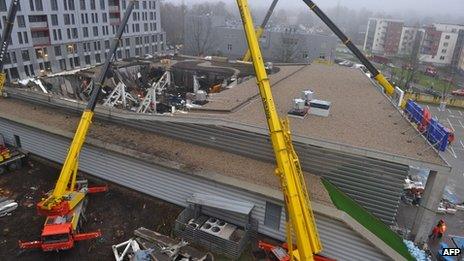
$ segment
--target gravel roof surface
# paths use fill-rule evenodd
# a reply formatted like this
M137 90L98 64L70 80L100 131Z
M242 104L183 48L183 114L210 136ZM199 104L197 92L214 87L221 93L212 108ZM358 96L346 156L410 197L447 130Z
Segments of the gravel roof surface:
M357 69L343 67L336 65L312 64L294 72L298 66L281 66L281 71L286 73L295 72L290 78L277 74L282 80L273 86L273 97L280 115L285 116L292 108L292 98L301 97L303 90L312 89L315 93L316 99L325 100L332 102L329 117L322 117L308 114L304 119L290 117L292 132L298 135L350 145L403 156L428 162L447 165L428 144L410 125L384 95L377 90L366 76ZM213 117L221 117L235 121L262 127L267 127L261 101L257 96L232 113L217 114ZM249 93L253 88L257 94L257 87L254 78L242 84ZM221 93L224 96L243 87L237 87ZM271 77L271 84L276 81ZM239 94L232 94L232 98ZM229 108L226 104L225 108Z
M234 87L221 92L220 93L210 94L209 99L208 97L209 102L200 108L194 109L200 111L206 110L213 111L231 111L242 105L251 99L255 98L259 95L258 90L256 86L256 81L254 77L253 77L239 84ZM278 86L280 82L284 79L289 77L299 70L303 68L303 66L284 66L280 68L279 72L273 74L269 76L272 85Z
M148 132L95 120L90 129L88 136L107 143L120 145L134 150L153 155L163 159L180 163L180 168L188 173L200 172L207 173L214 173L231 177L248 182L276 189L280 188L280 182L274 174L274 165L218 150L200 146L165 137ZM79 118L77 115L65 113L55 109L28 104L18 100L8 99L0 99L0 112L7 112L11 117L39 123L58 130L74 132L77 126ZM327 192L317 176L304 172L312 200L326 205L333 206Z

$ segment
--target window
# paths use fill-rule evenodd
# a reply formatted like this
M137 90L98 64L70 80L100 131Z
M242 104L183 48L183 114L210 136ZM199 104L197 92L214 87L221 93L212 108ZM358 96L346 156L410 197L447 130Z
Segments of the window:
M23 61L29 61L30 59L29 55L29 51L27 50L23 50L22 49L21 54Z
M29 72L29 68L26 64L24 67L24 70L27 76L31 76Z
M80 61L79 57L74 57L74 64L76 67L80 67Z
M130 57L130 51L131 50L127 49L125 51L125 57L128 58Z
M95 0L90 0L90 8L93 10L97 9L96 8Z
M54 15L51 15L51 21L53 26L57 26L58 24L58 18L56 14L52 14Z
M48 53L47 48L37 48L39 49L35 49L35 55L37 58L38 59L42 59L48 56Z
M7 11L7 8L5 0L0 0L0 11Z
M103 11L105 8L105 0L100 0L100 7Z
M80 0L80 8L81 10L85 10L86 8L86 1L84 0Z
M54 48L55 56L61 56L62 52L61 54L61 46L55 46Z
M83 27L83 36L84 38L89 37L88 28L87 27Z
M57 38L57 33L55 29L53 29L53 38L56 42Z
M72 37L75 39L79 38L78 37L78 33L77 28L72 28Z
M110 48L110 44L109 40L105 40L105 49L109 49Z
M67 0L63 0L63 2L64 10L68 10L67 5Z
M10 52L11 56L11 59L12 63L17 63L16 53L13 51Z
M15 67L10 69L10 74L12 79L18 79L19 77L19 73L17 68Z
M74 0L68 0L69 2L68 1L69 10L75 10Z
M232 44L228 44L227 47L227 48L230 52L232 49Z
M98 36L98 28L99 27L95 26L93 28L93 36Z
M59 29L57 30L58 34L58 39L61 40L62 40L62 38L61 29Z
M107 23L107 13L103 13L102 16L103 23Z
M440 59L441 60L445 60L445 56L440 56L439 60Z
M52 0L50 1L51 5L51 9L54 11L58 10L58 5L57 0Z
M34 11L35 10L34 5L34 1L33 0L29 0L30 8L31 11Z
M445 39L448 39L446 40L450 39L450 35L445 35Z
M27 37L27 32L23 32L24 43L26 44L29 43L29 37Z
M265 214L264 223L265 226L276 230L279 230L280 226L280 221L281 217L282 207L279 205L273 204L275 203L266 202Z
M85 58L85 63L86 65L90 65L91 63L90 55L87 55L83 58Z
M63 19L64 17L64 24L66 25L70 25L70 21L71 23L70 19L70 15L68 14L64 14Z
M449 43L448 42L444 42L443 45L444 47L448 47Z
M126 38L125 40L125 44L126 46L130 46L130 38Z
M42 0L35 0L35 6L37 11L43 11L43 5Z
M22 28L26 27L25 23L25 19L23 15L18 15L20 16L17 16L18 27Z
M67 70L66 61L65 59L61 59L59 60L60 68L62 71L64 70Z
M442 49L441 53L442 51L442 53L446 53L447 49Z
M95 57L96 63L101 63L101 59L100 54L95 54Z
M22 33L21 32L17 32L18 39L18 43L20 44L24 44L23 43Z
M48 55L48 53L47 48L39 48L35 50L37 59L42 59L47 57Z

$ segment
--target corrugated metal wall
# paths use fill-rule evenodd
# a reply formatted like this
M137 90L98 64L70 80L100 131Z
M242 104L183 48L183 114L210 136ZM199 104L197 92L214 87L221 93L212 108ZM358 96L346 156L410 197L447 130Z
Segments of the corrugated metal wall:
M304 170L326 178L376 216L388 224L394 223L402 190L402 185L408 172L409 166L368 157L339 151L311 145L301 142L295 136L294 143ZM248 129L246 125L234 124L234 128L225 127L218 123L218 125L207 124L210 119L192 116L188 118L164 117L141 115L151 120L133 120L135 116L114 111L109 111L98 107L96 117L116 123L139 128L200 145L212 147L264 161L274 162L274 154L266 131L258 134L254 128ZM27 101L74 111L82 111L82 105L33 93L24 94L17 90L10 90L10 95Z
M259 232L266 235L282 240L285 238L285 217L282 211L280 231L268 228L263 225L265 210L266 200L283 206L283 202L268 199L264 196L240 189L168 169L132 158L86 145L81 153L80 162L80 169L97 177L128 187L181 206L187 206L186 199L194 193L209 193L236 200L252 202L255 206L252 212L252 217L259 221ZM363 256L362 260L380 260L387 259L381 252L344 224L324 215L316 214L317 223L320 235L325 248L324 252L327 256L343 260L361 260L358 258ZM32 153L57 162L63 162L70 140L63 137L47 133L43 131L15 123L0 118L0 133L4 135L7 141L13 142L13 135L17 135L21 138L22 147Z
M293 141L300 159L303 170L325 177L368 210L388 224L392 224L396 215L404 181L409 169L409 166L342 152ZM241 130L218 126L159 121L125 120L118 119L117 122L194 143L212 147L264 161L274 162L274 155L268 136Z

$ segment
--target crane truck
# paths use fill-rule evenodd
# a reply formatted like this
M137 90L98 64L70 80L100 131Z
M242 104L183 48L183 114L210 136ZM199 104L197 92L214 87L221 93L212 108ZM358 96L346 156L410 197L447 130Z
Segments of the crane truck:
M87 194L102 192L107 191L107 186L93 187L89 187L86 180L77 180L78 164L79 156L91 124L98 98L110 66L114 58L125 27L134 7L135 0L130 0L127 6L124 16L116 34L113 39L109 54L95 81L92 82L92 92L88 103L82 115L54 190L44 199L37 204L38 213L46 216L46 218L40 240L28 242L19 241L19 247L25 249L38 248L44 251L55 251L73 248L75 242L78 241L96 238L101 236L101 231L97 231L88 233L78 233L83 220L83 215L87 201Z
M260 95L264 109L268 127L277 165L275 173L280 179L285 201L287 222L286 223L286 235L290 260L314 260L316 254L322 251L322 247L316 226L303 173L296 153L292 144L288 120L280 119L276 109L263 59L254 27L247 0L236 0L238 5L256 77ZM296 250L293 246L293 231L296 239Z
M6 75L3 71L4 63L8 48L15 19L16 15L19 5L19 0L11 1L6 20L4 20L4 29L2 35L2 40L0 48L0 96L4 96L3 91L6 80Z

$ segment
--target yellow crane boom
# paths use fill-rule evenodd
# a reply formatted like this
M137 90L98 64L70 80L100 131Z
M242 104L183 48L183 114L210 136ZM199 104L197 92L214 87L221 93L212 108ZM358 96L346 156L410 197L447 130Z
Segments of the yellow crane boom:
M86 138L87 133L91 125L94 112L101 89L106 77L111 64L115 57L119 43L124 32L124 28L128 21L135 4L138 0L129 0L125 13L117 32L112 40L112 44L108 56L95 81L92 82L92 91L90 99L81 117L79 124L72 141L55 187L53 191L48 197L37 204L39 211L53 213L65 213L72 209L81 202L85 195L84 193L75 191L78 162L79 156Z
M288 125L288 120L282 120L277 113L271 90L269 81L253 23L247 0L237 0L238 5L256 76L260 94L264 108L271 140L277 164L276 173L280 179L286 205L287 215L287 238L289 249L289 253L292 259L305 260L314 260L313 255L320 252L322 248L311 207L305 181L297 155L292 144L290 131ZM294 232L297 249L293 250L292 230Z

